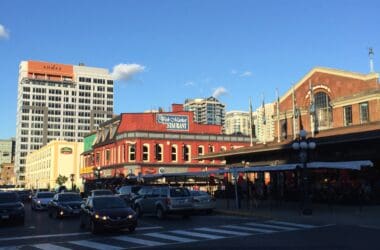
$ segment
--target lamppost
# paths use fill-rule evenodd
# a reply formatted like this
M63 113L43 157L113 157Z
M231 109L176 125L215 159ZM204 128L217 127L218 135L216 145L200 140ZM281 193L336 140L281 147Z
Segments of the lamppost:
M74 174L70 174L71 188L72 192L74 188L74 177L75 175Z
M316 147L316 143L306 138L307 134L306 130L301 130L299 134L299 137L293 142L292 147L294 150L299 151L299 159L302 164L302 172L301 172L303 188L303 208L302 213L306 215L311 215L312 213L311 201L309 193L309 179L307 165L310 150L314 150Z
M101 171L102 173L100 166L98 166L95 170L95 175L97 179L100 179Z

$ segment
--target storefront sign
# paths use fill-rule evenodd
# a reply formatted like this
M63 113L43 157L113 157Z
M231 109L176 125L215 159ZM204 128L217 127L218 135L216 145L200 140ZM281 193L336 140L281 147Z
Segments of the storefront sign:
M187 130L185 131L189 130L189 123L188 116L184 115L172 115L158 114L157 117L157 122L162 124L166 124L168 130L180 130L182 131Z
M61 147L61 151L60 149L61 154L72 154L72 148L68 147L63 147L62 149Z

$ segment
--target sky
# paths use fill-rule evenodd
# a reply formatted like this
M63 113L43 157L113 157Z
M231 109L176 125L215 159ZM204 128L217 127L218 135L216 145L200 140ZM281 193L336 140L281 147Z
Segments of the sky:
M263 96L266 103L276 100L276 88L281 96L313 68L319 66L363 73L369 73L368 48L373 47L375 71L380 70L380 36L380 1L360 0L268 0L264 1L214 0L78 0L55 1L41 0L31 1L1 0L0 6L0 103L3 118L0 124L0 139L14 138L16 130L18 64L24 60L35 60L69 64L84 63L88 66L107 68L115 78L114 97L114 112L140 112L161 107L166 111L174 103L184 103L187 98L202 98L214 96L226 105L226 110L248 110L251 97L254 109L260 106Z

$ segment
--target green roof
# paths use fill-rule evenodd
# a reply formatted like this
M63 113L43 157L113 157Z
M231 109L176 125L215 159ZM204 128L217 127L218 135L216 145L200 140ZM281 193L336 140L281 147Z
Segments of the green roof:
M96 134L93 134L89 135L85 137L84 138L84 152L89 151L93 150L92 149L92 145L93 145L96 138Z

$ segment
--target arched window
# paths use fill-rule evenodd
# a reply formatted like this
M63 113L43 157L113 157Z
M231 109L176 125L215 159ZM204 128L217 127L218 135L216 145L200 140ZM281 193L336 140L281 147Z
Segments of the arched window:
M143 145L143 150L142 155L143 153L142 157L143 155L143 161L148 161L149 159L149 146L146 144Z
M136 152L135 145L129 145L129 161L135 161L135 154Z
M162 155L163 154L162 145L158 144L155 144L155 159L158 161L162 161L163 158Z
M177 161L177 145L172 145L171 150L171 159L173 162Z
M317 129L321 129L330 128L332 124L332 109L330 105L330 97L324 92L318 92L314 95L315 115Z

